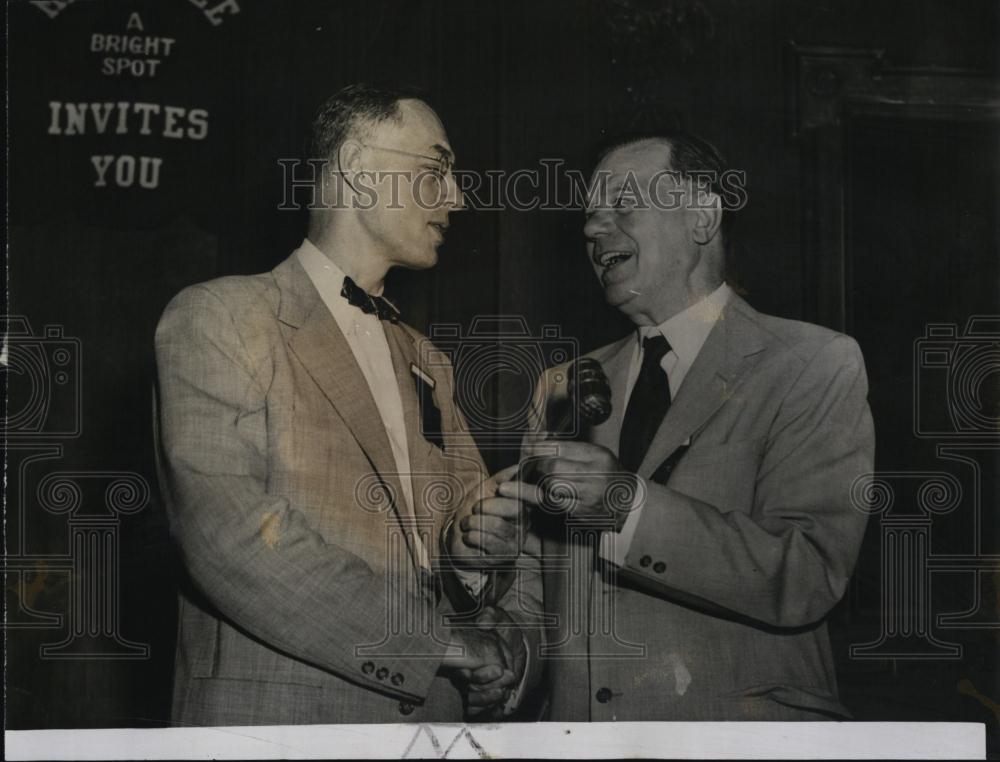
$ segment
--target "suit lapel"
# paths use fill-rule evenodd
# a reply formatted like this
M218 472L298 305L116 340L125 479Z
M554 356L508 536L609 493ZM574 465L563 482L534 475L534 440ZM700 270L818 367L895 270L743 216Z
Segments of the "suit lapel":
M288 342L291 349L345 423L383 482L398 500L404 499L392 450L377 407L367 383L346 339L307 275L293 255L274 271L281 293L279 320L295 329Z
M386 323L384 325L403 406L409 455L415 517L419 520L432 520L430 536L424 536L424 544L432 560L436 556L437 539L451 513L440 509L432 510L428 503L427 495L437 480L447 479L447 462L435 461L433 455L436 448L425 436L423 427L426 420L421 409L421 404L435 405L433 399L426 399L421 403L412 369L414 365L438 383L442 383L433 373L421 364L414 336L401 325ZM439 419L436 426L440 429L441 423Z
M411 366L419 366L416 349L412 339L401 326L385 323L384 327L392 358L395 375L399 389L403 408L411 473L415 475L420 475L426 472L428 458L432 445L423 437L421 429L422 419ZM421 492L414 483L414 511L418 517L427 516L427 511Z
M661 463L683 443L701 428L729 397L746 372L754 366L764 346L753 310L733 293L685 378L664 420L656 434L638 470L640 476L649 478Z

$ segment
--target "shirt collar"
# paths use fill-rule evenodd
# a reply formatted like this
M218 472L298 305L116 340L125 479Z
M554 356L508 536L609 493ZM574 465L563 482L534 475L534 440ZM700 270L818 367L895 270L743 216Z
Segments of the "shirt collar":
M367 315L350 304L341 294L345 276L342 269L306 238L295 253L300 263L319 293L323 301L339 325L344 329L362 320L378 320L375 316Z
M643 339L657 333L665 337L681 362L690 367L699 353L730 297L732 289L724 282L710 294L684 310L656 326L641 326L637 332L637 340L640 346Z

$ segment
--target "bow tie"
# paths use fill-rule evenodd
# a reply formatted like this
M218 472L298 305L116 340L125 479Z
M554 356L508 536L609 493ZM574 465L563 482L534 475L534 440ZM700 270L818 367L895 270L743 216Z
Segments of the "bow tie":
M374 296L369 294L360 287L349 277L345 276L341 295L353 306L357 307L367 314L374 314L381 320L388 320L392 323L398 323L400 311L386 299L380 296Z

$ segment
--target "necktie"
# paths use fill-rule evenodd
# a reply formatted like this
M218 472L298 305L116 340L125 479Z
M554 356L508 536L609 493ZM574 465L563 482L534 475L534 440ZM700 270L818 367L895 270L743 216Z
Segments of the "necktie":
M672 348L661 334L643 339L643 356L641 368L627 406L619 443L619 461L626 470L636 473L671 404L671 399L668 376L661 366L662 359Z
M367 314L374 314L381 320L388 320L392 323L398 323L400 314L398 309L383 297L370 295L360 287L349 277L345 275L341 294L351 305L357 307Z

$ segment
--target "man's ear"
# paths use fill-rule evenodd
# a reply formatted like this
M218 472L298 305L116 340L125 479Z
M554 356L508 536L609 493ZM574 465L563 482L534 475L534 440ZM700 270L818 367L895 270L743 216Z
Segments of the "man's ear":
M345 182L352 190L357 191L356 184L356 175L361 169L361 156L363 147L357 140L349 139L342 142L336 157L336 165L331 170L341 174Z
M694 223L692 230L692 235L695 242L701 245L705 245L712 241L717 234L721 224L723 211L721 199L719 195L709 191L696 191L696 200L691 209Z

